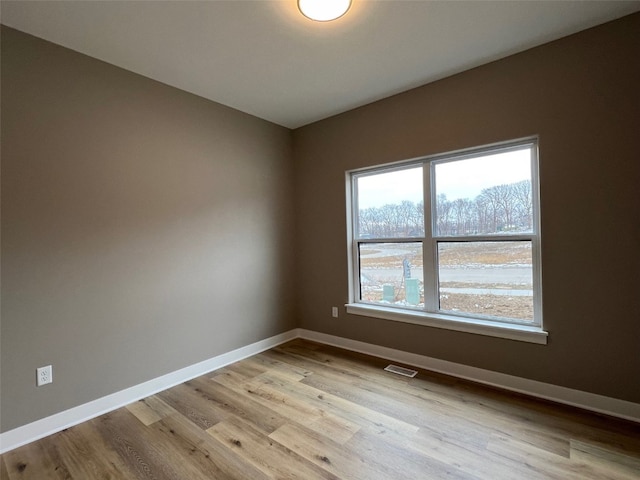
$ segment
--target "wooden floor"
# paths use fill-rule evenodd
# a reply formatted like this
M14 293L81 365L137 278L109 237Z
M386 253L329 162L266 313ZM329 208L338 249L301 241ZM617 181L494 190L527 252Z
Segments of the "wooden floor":
M30 479L251 479L482 479L640 479L640 425L532 399L423 371L411 379L383 371L388 362L301 340L297 340L196 379L0 456L0 479Z

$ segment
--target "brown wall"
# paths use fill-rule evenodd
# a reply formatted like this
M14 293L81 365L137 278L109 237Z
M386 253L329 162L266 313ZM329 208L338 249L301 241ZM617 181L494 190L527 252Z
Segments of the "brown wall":
M291 131L10 29L2 27L2 431L13 428L296 327L292 307L292 196ZM54 384L35 388L35 367L52 363Z
M640 403L640 195L640 13L578 34L296 130L294 134L294 157L296 161L298 317L303 328ZM540 161L544 326L550 333L548 345L544 346L351 315L341 310L340 318L331 318L331 306L347 302L345 170L535 135L540 135Z

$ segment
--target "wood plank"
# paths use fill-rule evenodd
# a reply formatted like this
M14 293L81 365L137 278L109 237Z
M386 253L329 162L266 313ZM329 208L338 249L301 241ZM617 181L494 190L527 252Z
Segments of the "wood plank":
M275 397L280 397L290 399L297 399L303 404L316 407L321 412L329 412L334 416L346 419L355 425L378 432L387 432L412 433L417 431L419 427L408 423L354 402L341 398L329 392L317 389L302 382L288 383L277 376L266 373L248 383L258 391L266 392Z
M225 419L229 416L235 416L247 421L267 435L288 421L288 419L274 410L255 400L254 398L240 395L223 385L215 382L210 379L195 379L192 384L196 387L212 401L216 406L224 412Z
M56 439L60 437L59 433L33 443L16 449L3 455L6 463L9 479L31 479L54 480L71 478L71 475L62 458L60 458L58 451L54 448Z
M326 471L338 477L343 478L367 480L379 478L384 469L379 468L377 463L369 463L357 453L326 436L298 424L289 423L284 425L268 436Z
M237 418L230 418L228 421L222 422L207 430L207 432L218 440L271 478L277 479L284 478L298 478L307 480L320 479L338 479L341 478L328 472L308 461L296 453L277 442L263 435L249 424Z
M285 375L291 374L291 380L296 382L295 378L302 379L313 374L313 371L299 366L279 361L269 357L262 353L244 360L248 362L256 362L268 368L267 371L273 372L275 371Z
M372 357L361 358L362 354L352 354L334 355L331 347L319 346L313 350L309 350L306 344L297 344L286 344L262 353L262 355L282 363L299 365L312 372L323 371L332 371L350 380L356 378L382 384L393 388L409 382L409 378L391 374L382 370L390 362Z
M320 467L342 478L367 480L376 479L403 478L429 478L423 476L430 470L433 474L436 469L442 477L432 478L476 478L473 474L455 473L451 477L451 473L454 469L434 461L430 461L428 457L413 454L406 448L401 456L397 456L398 446L394 447L386 441L381 441L377 438L373 442L373 436L369 436L367 442L367 448L360 448L364 439L351 440L345 445L341 445L322 435L295 424L286 424L269 436L271 438L286 446ZM407 457L413 458L407 462Z
M4 457L0 455L0 479L9 479L9 474L6 465Z
M66 430L55 436L50 449L57 451L61 461L69 472L71 478L122 478L127 477L134 478L134 474L115 452L107 448L99 433L88 422Z
M396 436L381 435L365 430L361 430L355 434L346 446L366 457L371 461L375 458L378 463L384 466L386 474L381 478L415 479L419 478L430 479L445 479L478 480L476 476L460 469L455 465L448 465L436 459L407 448L398 442Z
M216 407L215 402L201 393L192 381L177 386L165 391L158 393L156 396L204 430L225 419L227 415L226 412Z
M562 480L566 479L577 480L620 480L619 476L614 472L604 470L584 462L574 461L537 448L533 445L500 435L495 434L487 448L491 452L501 455L529 468L532 473L543 474L548 478Z
M417 432L419 428L427 428L435 431L444 430L464 437L466 442L473 442L482 448L486 445L492 430L476 423L465 411L457 405L442 401L409 394L370 382L363 383L359 380L341 381L323 371L307 378L302 383L360 406L413 426L411 432ZM367 412L367 417L371 418L371 413Z
M137 418L143 425L148 426L157 421L161 420L161 418L155 410L151 408L146 404L144 400L140 400L126 406L125 408Z
M175 415L177 412L174 408L170 406L156 395L153 395L142 400L146 406L155 412L161 419L166 417Z
M265 366L260 364L241 361L232 364L227 366L222 369L222 371L227 371L232 372L243 377L247 380L251 379L269 370L269 368Z
M546 479L546 476L522 467L519 463L508 458L492 453L484 448L479 448L471 442L465 442L464 438L447 431L436 432L426 429L422 429L411 438L403 437L399 443L403 448L415 451L483 480L511 480L515 478L525 478L529 480Z
M507 421L502 423L501 430L514 438L521 432L526 433L519 438L524 441L530 440L540 448L540 441L545 439L548 446L554 445L561 448L548 448L551 453L563 452L563 456L569 457L569 438L578 438L588 441L603 441L614 444L619 443L628 445L631 450L640 450L640 425L604 415L595 414L573 407L471 382L460 381L455 390L461 399L471 404L480 406L485 412ZM635 433L631 438L628 434L630 426ZM495 429L497 425L490 419L490 425ZM478 412L483 417L487 416L481 412ZM527 431L523 432L523 426Z
M239 385L234 377L228 382L229 376L216 376L212 380L226 386L237 394L250 398L266 407L291 420L323 433L341 442L345 442L359 429L358 425L326 411L321 407L309 404L298 398L289 396L258 382L254 385L247 382Z
M133 473L132 478L141 479L174 480L185 478L189 478L187 474L197 474L183 460L177 451L164 443L154 441L155 437L124 407L99 418L96 423L96 427L110 449L116 452L129 470Z
M607 448L591 443L584 442L576 440L570 440L571 452L570 456L571 460L587 463L595 469L610 471L620 476L621 479L640 479L640 455L632 456L618 451L610 446Z
M237 458L228 448L182 415L177 415L164 418L151 426L157 442L165 443L169 448L178 452L182 459L179 464L186 464L195 469L195 473L183 478L191 478L239 479L248 478L246 479L264 480L269 478L249 463Z

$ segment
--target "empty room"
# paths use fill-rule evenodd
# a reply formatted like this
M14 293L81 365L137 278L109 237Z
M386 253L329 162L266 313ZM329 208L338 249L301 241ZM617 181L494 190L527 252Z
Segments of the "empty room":
M303 479L640 479L640 1L433 1L427 0L1 1L0 128L1 132L0 479Z

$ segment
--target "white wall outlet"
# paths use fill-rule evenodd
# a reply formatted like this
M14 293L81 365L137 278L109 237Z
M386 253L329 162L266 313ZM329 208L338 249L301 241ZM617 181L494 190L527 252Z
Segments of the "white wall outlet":
M52 378L52 366L48 365L43 367L37 368L37 386L41 386L47 384L52 383L53 379Z
M338 307L332 307L332 315L334 318L338 318Z

